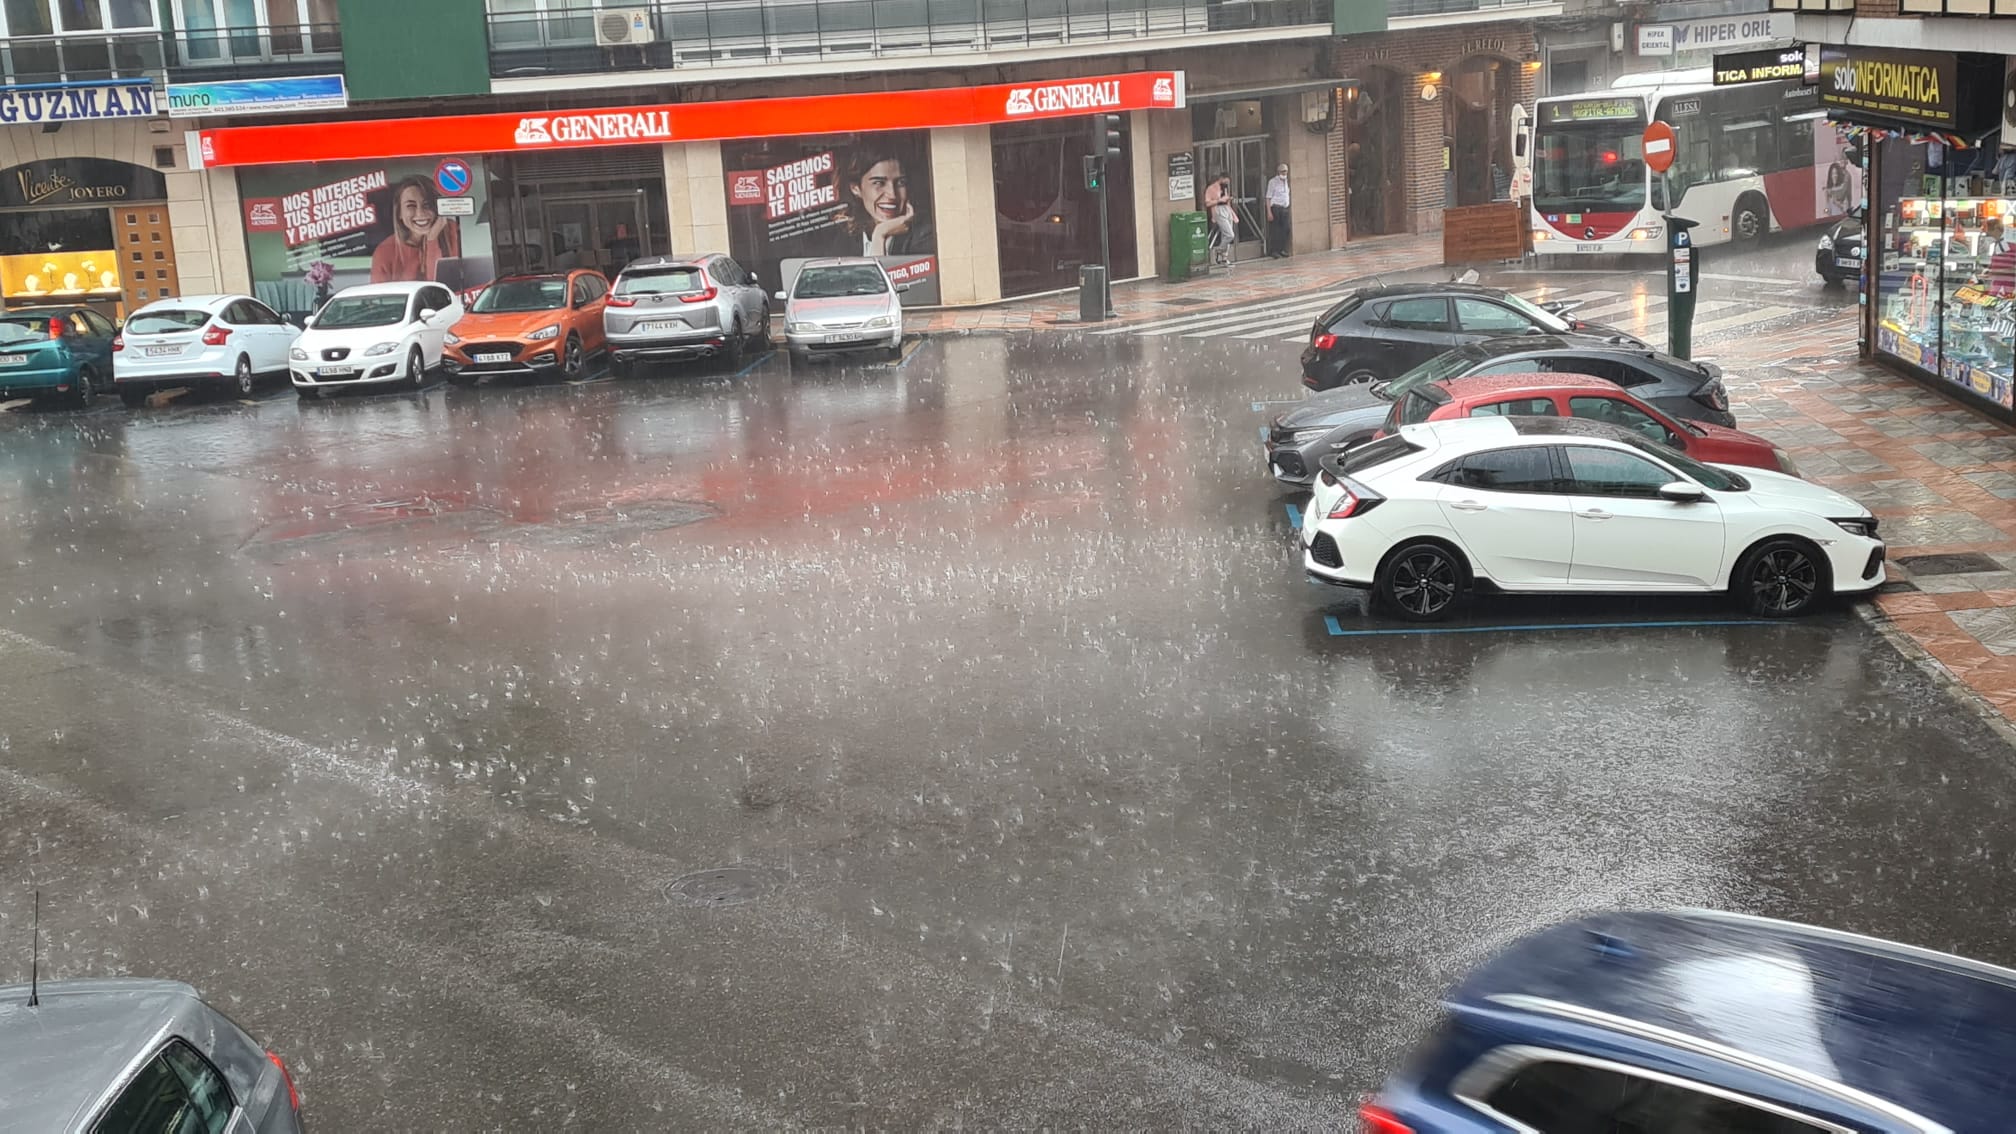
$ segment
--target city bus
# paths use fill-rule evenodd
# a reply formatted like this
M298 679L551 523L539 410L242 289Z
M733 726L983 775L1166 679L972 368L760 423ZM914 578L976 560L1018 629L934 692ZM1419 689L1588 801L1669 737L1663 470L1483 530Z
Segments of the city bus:
M1534 252L1542 254L1656 253L1664 249L1665 185L1643 162L1642 134L1650 119L1662 120L1676 131L1676 155L1668 176L1674 214L1696 222L1690 238L1700 245L1751 240L1770 231L1804 227L1841 218L1857 203L1859 177L1818 103L1817 89L1794 80L1715 87L1706 69L1626 76L1607 91L1538 99L1528 130Z

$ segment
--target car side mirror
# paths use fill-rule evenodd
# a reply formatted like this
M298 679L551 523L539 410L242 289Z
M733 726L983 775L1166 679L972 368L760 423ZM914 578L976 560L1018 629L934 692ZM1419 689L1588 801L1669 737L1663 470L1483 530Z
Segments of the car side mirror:
M1706 493L1700 486L1686 482L1674 482L1662 486L1658 491L1659 498L1668 502L1678 504L1694 504L1703 502L1706 498Z
M781 301L787 301L788 297L786 291L779 290L774 293L774 298Z
M900 293L909 291L914 285L910 282L896 283L894 290Z
M1389 393L1390 381L1380 380L1371 383L1368 389L1371 395L1382 400L1390 400Z
M311 314L303 317L302 324L303 328L311 327L315 324L316 320L315 316Z

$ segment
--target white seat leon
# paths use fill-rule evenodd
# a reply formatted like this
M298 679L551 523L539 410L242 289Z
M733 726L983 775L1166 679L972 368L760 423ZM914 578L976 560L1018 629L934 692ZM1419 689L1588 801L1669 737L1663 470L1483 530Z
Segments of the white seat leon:
M460 301L445 285L429 282L398 282L354 286L338 292L312 316L290 350L290 373L296 392L309 398L331 389L399 383L417 390L440 365L448 331L464 312Z
M1315 581L1371 589L1380 605L1411 621L1444 619L1470 590L1540 593L1728 593L1757 616L1788 617L1807 613L1830 594L1868 592L1883 582L1884 547L1869 509L1831 489L1773 471L1705 464L1611 424L1572 418L1494 417L1417 424L1339 456L1325 457L1302 527L1305 572Z

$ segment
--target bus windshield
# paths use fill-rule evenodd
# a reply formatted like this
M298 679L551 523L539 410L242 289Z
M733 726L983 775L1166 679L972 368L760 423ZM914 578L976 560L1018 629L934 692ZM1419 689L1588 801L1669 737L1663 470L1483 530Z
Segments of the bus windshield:
M1642 155L1641 127L1634 124L1590 123L1540 127L1533 162L1533 208L1543 214L1636 212L1647 204L1647 177Z

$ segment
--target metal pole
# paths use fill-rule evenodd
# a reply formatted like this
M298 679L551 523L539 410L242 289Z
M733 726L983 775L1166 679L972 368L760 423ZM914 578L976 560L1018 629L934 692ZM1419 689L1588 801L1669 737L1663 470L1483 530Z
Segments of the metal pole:
M1102 305L1108 319L1114 316L1111 300L1111 273L1109 244L1107 187L1110 171L1106 167L1107 160L1103 155L1098 158L1101 167L1098 194L1098 212L1100 263L1102 267Z

